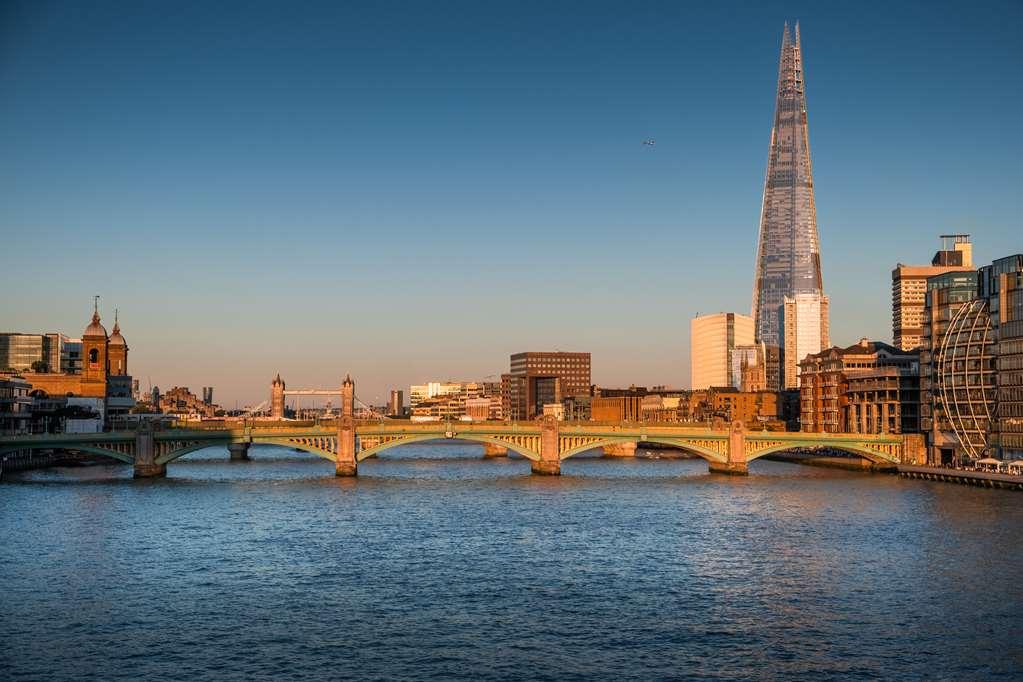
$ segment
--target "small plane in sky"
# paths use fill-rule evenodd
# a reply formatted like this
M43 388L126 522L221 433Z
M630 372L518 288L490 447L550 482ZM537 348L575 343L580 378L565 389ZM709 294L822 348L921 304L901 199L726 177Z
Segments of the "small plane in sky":
M643 145L652 146L656 145L655 144L655 140L653 139L646 139L643 141Z

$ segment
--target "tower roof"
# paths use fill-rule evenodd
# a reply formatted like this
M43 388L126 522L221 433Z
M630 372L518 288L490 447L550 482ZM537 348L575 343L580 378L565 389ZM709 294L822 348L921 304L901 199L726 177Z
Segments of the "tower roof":
M104 327L100 323L100 317L98 311L98 299L94 303L94 312L90 323L84 331L82 335L84 337L92 337L101 336L105 338L107 337L107 333Z
M126 342L122 335L121 336L118 320L118 312L115 308L115 324L111 335L109 338L110 345L115 345L126 346Z
M756 320L756 337L768 346L783 348L784 342L779 309L785 298L804 293L821 294L823 290L812 166L810 152L805 86L806 82L799 25L796 21L794 35L787 21L783 28L776 95L774 122L770 138L767 169L763 193L753 294L753 314Z

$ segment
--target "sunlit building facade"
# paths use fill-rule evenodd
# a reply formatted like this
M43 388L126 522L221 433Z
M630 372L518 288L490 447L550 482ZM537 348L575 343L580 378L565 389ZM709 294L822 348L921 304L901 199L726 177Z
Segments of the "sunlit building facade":
M61 351L62 335L56 333L44 334L0 333L0 371L6 370L25 371L37 369L44 372L61 372Z
M482 382L448 381L446 382L430 382L423 384L410 386L410 415L416 419L459 419L468 415L468 402L486 397L486 387ZM479 402L475 402L476 414L478 418Z
M721 312L695 317L690 322L690 365L691 387L696 390L706 389L713 386L725 387L729 386L737 388L742 376L735 370L741 370L742 357L734 352L739 347L754 348L754 322L752 317L736 313ZM741 364L738 368L734 365L737 361Z
M981 269L979 274L980 296L988 302L989 313L997 338L997 350L996 373L997 382L995 424L993 443L999 458L1009 461L1023 459L1023 253L997 260Z
M782 387L787 390L798 389L800 385L799 374L800 362L809 355L818 353L830 345L829 332L828 297L818 293L804 293L784 298L782 327L785 351L782 355L784 370L782 374Z
M533 419L544 414L544 405L563 402L568 399L588 397L590 393L591 379L591 354L587 352L555 352L524 352L511 355L509 372L501 377L502 414L504 419L517 420Z
M903 350L913 350L923 345L922 332L924 321L925 298L928 278L951 272L969 272L973 270L972 259L972 245L968 234L941 235L942 247L933 257L930 265L907 265L899 263L892 272L892 316L893 344Z
M912 351L904 351L888 344L863 338L856 344L843 348L833 347L808 356L801 361L800 412L800 429L805 432L850 433L911 433L919 430L920 376L919 355Z

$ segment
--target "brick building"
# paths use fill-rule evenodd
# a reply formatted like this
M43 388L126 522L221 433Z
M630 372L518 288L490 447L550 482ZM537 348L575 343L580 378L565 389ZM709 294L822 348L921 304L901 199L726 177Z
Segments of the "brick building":
M915 352L904 351L886 343L861 339L860 343L844 348L834 347L806 357L800 364L801 375L800 400L800 429L805 432L852 433L908 433L919 431L920 377L919 355Z
M35 398L42 399L69 397L86 397L102 399L104 405L104 412L107 418L126 415L134 405L132 377L128 373L128 347L120 329L116 314L114 327L110 336L101 323L98 306L94 306L94 312L90 323L83 332L81 339L81 369L79 373L61 372L27 372L22 375L31 386L31 393Z

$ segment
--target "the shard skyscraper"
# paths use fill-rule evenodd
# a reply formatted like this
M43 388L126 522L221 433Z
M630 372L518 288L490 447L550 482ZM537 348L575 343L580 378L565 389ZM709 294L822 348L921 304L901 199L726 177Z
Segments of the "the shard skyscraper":
M793 41L787 23L783 32L775 112L763 195L752 309L757 339L764 346L767 388L773 390L798 387L797 364L809 353L816 353L828 346L828 302L823 293L808 130L804 75L798 23Z

